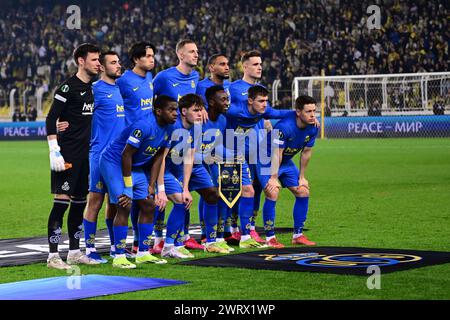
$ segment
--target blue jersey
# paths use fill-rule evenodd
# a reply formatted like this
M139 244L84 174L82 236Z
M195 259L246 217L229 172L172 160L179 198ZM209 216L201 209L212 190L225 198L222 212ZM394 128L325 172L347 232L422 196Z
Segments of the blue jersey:
M198 82L197 88L196 90L196 94L201 96L205 104L205 107L208 108L208 107L205 95L207 89L213 86L218 85L209 78L206 78ZM228 80L225 80L222 86L223 87L224 87L226 94L227 92L228 97L230 97L230 93L229 88L231 84Z
M182 171L181 163L180 163L183 156L183 152L186 147L194 148L196 144L194 140L194 125L189 129L185 129L182 123L180 115L172 126L172 134L170 138L170 150L167 158L166 167L170 169L174 169L176 167L180 167ZM201 134L201 128L197 127L197 131L198 129Z
M170 125L163 127L159 126L154 115L150 114L148 118L137 121L124 129L118 138L110 143L105 149L102 156L105 160L121 163L122 153L127 143L138 150L133 154L132 163L133 168L142 166L150 162L160 148L164 148L169 147L169 142L171 134L172 126Z
M112 85L107 83L102 80L98 80L92 84L94 96L94 108L92 120L92 126L90 146L90 153L99 155L109 142L115 139L125 127L125 117L123 100L117 85Z
M227 152L224 147L226 140L226 135L227 119L225 115L221 114L220 113L216 121L209 120L202 125L202 138L201 142L196 149L196 161L202 160L205 155L219 156L225 159L227 155Z
M158 73L153 81L155 95L166 95L176 100L177 101L183 96L190 93L196 93L196 88L199 80L199 76L198 72L194 70L188 75L182 74L176 67L172 67Z
M242 80L237 80L231 83L229 87L230 96L231 96L230 102L233 104L234 103L247 103L248 95L248 89L254 85L252 84L251 84L241 79Z
M268 141L273 143L279 147L284 149L282 160L282 164L286 163L299 152L302 152L305 147L313 147L319 130L313 125L308 125L303 129L298 127L296 121L296 114L293 110L290 115L281 120L275 125L273 129L279 129L277 138L272 136Z
M142 77L138 75L131 70L127 70L116 82L119 88L124 101L126 120L126 126L130 125L138 120L143 119L152 113L153 103L153 84L152 82L153 78L151 72L147 72L146 76Z

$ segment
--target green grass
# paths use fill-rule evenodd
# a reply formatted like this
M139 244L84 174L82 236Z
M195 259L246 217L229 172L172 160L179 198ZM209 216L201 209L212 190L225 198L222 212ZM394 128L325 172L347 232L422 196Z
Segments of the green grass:
M450 251L450 139L426 139L342 140L318 140L307 173L311 188L310 209L307 224L308 236L322 246L345 246ZM344 299L450 299L450 264L440 265L381 275L381 290L369 290L366 286L367 277L297 272L283 272L229 268L210 268L175 265L171 262L162 266L140 266L135 270L113 270L111 266L82 266L82 274L102 274L168 278L189 281L187 285L102 297L98 299ZM48 215L52 203L49 188L50 183L46 142L0 142L0 204L0 238L39 236L45 235ZM0 268L0 282L8 282L61 275L63 272L47 269L43 263L27 266ZM291 226L293 198L285 189L277 206L277 226ZM290 234L278 235L281 242L288 243ZM193 222L198 221L195 208L192 214ZM249 288L251 282L251 296L243 295ZM257 220L261 226L261 216ZM201 253L196 256L207 256Z

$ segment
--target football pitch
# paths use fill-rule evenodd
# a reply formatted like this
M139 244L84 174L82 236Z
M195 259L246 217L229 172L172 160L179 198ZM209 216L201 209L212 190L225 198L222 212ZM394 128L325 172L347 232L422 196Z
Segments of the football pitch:
M311 187L310 208L306 225L308 237L322 246L356 247L450 251L450 139L426 139L406 138L402 139L338 139L317 141L306 175ZM212 299L217 300L258 299L450 299L450 263L381 275L381 289L368 290L367 277L318 273L259 270L232 268L199 267L179 265L170 258L168 265L140 265L134 270L120 270L112 268L111 264L96 266L81 266L82 273L175 279L190 282L185 285L99 297L96 299ZM0 142L0 239L39 236L45 236L48 216L51 206L48 149L45 141ZM44 263L34 265L0 268L0 283L68 275L63 271L48 269ZM284 189L277 205L276 227L291 227L294 197ZM277 235L281 243L290 244L291 233ZM198 223L196 197L191 216L193 222ZM213 256L194 251L196 258ZM99 228L105 227L102 211ZM261 212L256 223L262 225ZM245 251L237 248L235 253L241 253ZM67 231L65 219L63 231Z

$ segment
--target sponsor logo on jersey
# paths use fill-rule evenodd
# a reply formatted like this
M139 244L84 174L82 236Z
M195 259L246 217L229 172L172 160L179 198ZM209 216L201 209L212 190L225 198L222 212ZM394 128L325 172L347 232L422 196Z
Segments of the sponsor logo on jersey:
M141 107L145 106L152 105L152 102L153 98L149 98L145 99L141 98Z
M85 102L82 109L82 115L92 115L94 106L94 104L92 103L89 104Z

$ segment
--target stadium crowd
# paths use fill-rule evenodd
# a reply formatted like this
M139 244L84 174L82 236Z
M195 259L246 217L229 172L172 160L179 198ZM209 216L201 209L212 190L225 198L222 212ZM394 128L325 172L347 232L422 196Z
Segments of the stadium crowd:
M230 58L232 80L241 76L239 58L244 50L259 49L263 54L264 75L262 81L270 87L274 79L281 79L282 86L289 88L294 76L319 75L322 68L327 75L430 72L447 71L449 58L448 52L449 30L447 17L449 3L443 0L431 1L386 1L380 5L381 29L369 30L366 25L367 9L374 1L328 0L314 1L285 1L281 0L255 1L210 0L206 1L184 0L146 0L78 1L81 11L81 30L69 30L65 23L69 15L65 10L74 1L50 1L2 0L3 9L0 13L0 106L7 104L8 93L14 85L22 89L26 84L36 88L44 85L51 89L76 68L70 51L82 42L92 42L117 51L125 63L127 48L136 40L147 39L157 44L155 73L176 64L176 57L173 49L179 38L190 38L198 44L200 50L199 73L204 76L206 60L212 53L223 52Z

